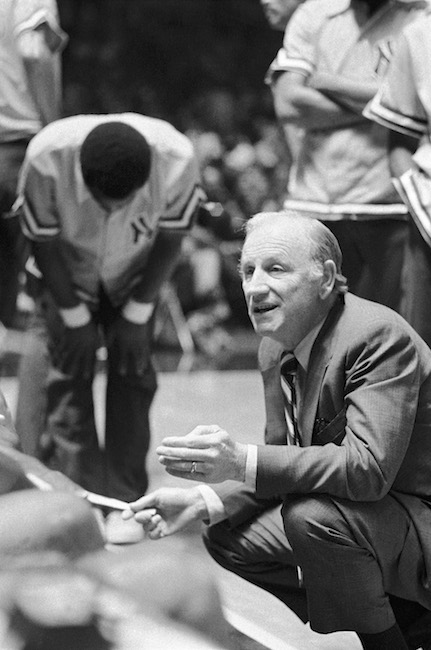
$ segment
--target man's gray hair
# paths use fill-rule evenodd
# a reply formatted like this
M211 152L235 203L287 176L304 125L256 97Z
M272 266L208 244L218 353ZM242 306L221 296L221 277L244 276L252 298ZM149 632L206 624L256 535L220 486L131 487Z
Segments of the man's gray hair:
M270 219L285 219L290 222L295 231L303 236L310 242L310 258L320 266L322 266L326 260L332 260L336 267L336 273L334 291L340 293L345 293L348 291L347 280L342 274L342 254L338 241L332 232L322 223L318 220L302 216L297 213L290 211L282 211L278 212L264 212L256 214L247 221L244 227L246 237L257 228L262 225L267 224Z

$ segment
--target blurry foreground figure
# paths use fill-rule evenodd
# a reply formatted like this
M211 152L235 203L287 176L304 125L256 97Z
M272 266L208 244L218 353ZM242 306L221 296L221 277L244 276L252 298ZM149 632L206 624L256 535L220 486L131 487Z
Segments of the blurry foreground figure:
M86 491L59 472L50 470L36 459L16 449L18 441L4 398L0 393L0 647L6 650L75 650L79 648L129 650L146 647L156 650L160 648L211 650L229 648L228 627L223 616L218 592L206 558L193 556L184 541L174 539L156 548L149 543L141 543L132 548L105 547L104 528L86 498ZM34 485L41 486L41 490L34 489Z

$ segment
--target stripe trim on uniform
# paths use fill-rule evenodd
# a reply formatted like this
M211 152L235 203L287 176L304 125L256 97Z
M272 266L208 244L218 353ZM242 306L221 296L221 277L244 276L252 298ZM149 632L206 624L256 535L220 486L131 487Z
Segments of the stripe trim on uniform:
M290 210L303 213L310 217L324 219L328 221L336 221L346 219L354 221L365 220L376 220L384 218L390 218L402 220L406 219L408 211L406 207L403 203L391 204L330 204L308 201L287 199L283 205L283 210Z
M16 36L26 31L32 31L44 23L48 21L49 16L46 9L38 9L29 17L23 21L15 28L14 32L15 36Z
M38 222L36 217L28 205L27 201L24 201L20 207L22 218L23 216L23 225L24 231L27 237L37 240L39 238L51 238L57 236L60 232L60 226L43 226Z
M365 117L374 121L385 127L410 136L418 138L427 133L427 121L414 118L396 112L383 106L379 100L378 94L364 109L363 114Z
M169 229L188 229L192 224L194 215L199 204L206 200L206 195L202 187L198 185L195 185L188 200L187 201L180 215L171 217L162 217L160 221L160 228Z
M273 80L273 75L279 72L296 72L308 76L312 74L314 67L311 63L303 59L288 56L285 50L281 49L267 71L265 78L265 83L270 84Z

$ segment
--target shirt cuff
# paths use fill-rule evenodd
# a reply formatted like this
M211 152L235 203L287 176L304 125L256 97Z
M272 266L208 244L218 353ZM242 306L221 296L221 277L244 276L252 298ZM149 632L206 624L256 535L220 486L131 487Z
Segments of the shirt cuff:
M213 489L209 486L205 484L201 484L197 486L201 493L203 499L204 499L208 512L209 518L207 522L210 526L218 523L226 519L227 517L223 502Z
M248 444L247 447L246 472L245 473L245 484L254 490L256 489L257 467L257 445Z
M78 328L87 325L91 320L91 314L89 310L85 303L81 303L75 307L58 309L64 324L69 328Z
M122 309L122 314L125 319L133 323L138 325L147 323L151 317L154 310L154 303L143 303L136 301L130 298L125 304Z

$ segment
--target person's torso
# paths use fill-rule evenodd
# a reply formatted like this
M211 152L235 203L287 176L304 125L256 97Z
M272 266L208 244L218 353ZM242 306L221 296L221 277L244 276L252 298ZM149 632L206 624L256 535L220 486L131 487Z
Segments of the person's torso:
M411 495L423 495L431 498L431 476L429 470L431 459L431 352L423 340L399 315L385 307L359 298L351 294L346 294L344 307L328 317L332 320L320 339L316 340L313 360L309 365L306 382L299 394L306 400L298 403L298 424L303 427L307 421L310 430L301 429L301 439L309 444L349 444L345 439L345 426L355 431L355 422L349 419L350 392L346 392L349 379L372 355L373 338L380 329L380 323L387 322L394 338L394 347L405 337L411 337L417 352L417 371L419 375L419 387L416 400L407 406L415 409L415 415L410 422L411 430L406 429L406 452L392 485L393 491ZM267 419L267 442L279 440L286 430L282 391L280 385L280 359L282 352L281 344L265 339L261 346L259 364L264 382ZM381 408L377 403L369 403L369 410ZM385 342L376 339L376 345L385 345ZM369 345L370 350L368 356L365 351Z
M358 213L357 207L366 204L377 204L377 215L390 216L393 212L389 204L400 203L392 184L387 153L387 130L379 125L365 119L351 127L328 130L311 130L306 133L300 157L291 177L288 199L320 203L326 206L343 204L339 213ZM345 76L360 83L372 80L381 66L382 51L390 50L393 42L403 27L423 13L424 9L403 9L390 4L360 26L352 8L328 17L320 30L316 46L317 71Z
M183 158L189 155L188 141L170 125L163 121L127 113L120 115L93 115L75 116L52 124L41 132L32 142L29 150L35 164L42 165L48 175L55 179L53 200L66 264L70 271L77 293L87 300L96 301L101 283L114 304L121 304L138 281L159 230L160 219L167 213L169 198L172 194L175 165L183 166ZM148 180L125 207L108 215L93 198L83 181L79 159L80 146L88 133L100 122L120 119L137 129L149 142L152 151L151 168ZM175 188L180 192L182 187Z

